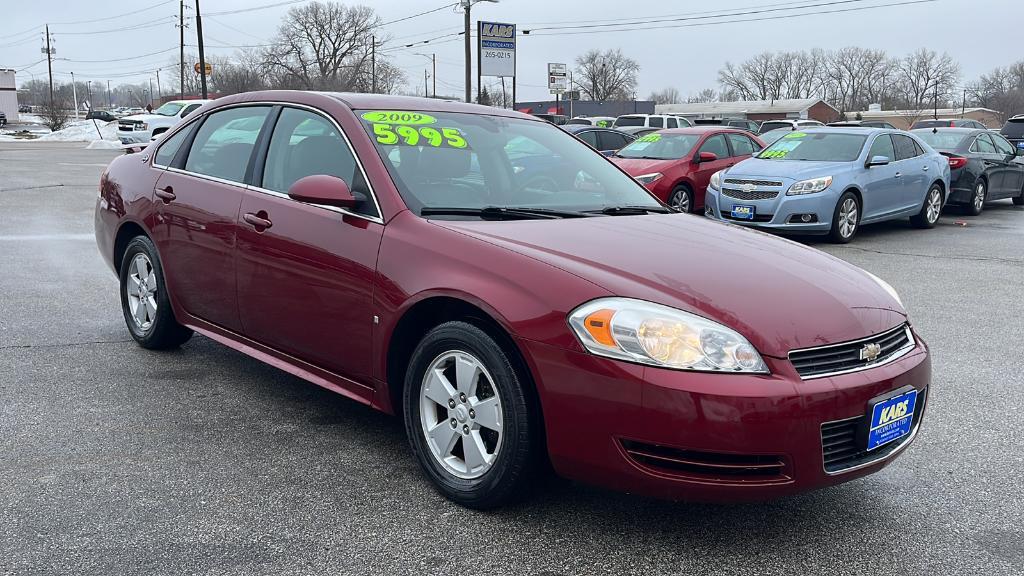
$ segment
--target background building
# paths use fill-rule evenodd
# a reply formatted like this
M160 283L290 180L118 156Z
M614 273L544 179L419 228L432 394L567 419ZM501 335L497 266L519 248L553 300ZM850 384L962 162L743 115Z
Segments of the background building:
M0 69L0 111L6 115L8 122L17 122L19 118L18 113L18 102L17 91L15 81L15 70L11 69Z
M615 117L625 114L639 113L644 114L655 114L655 103L651 101L638 100L614 101L589 101L583 100L561 101L557 103L553 100L545 101L517 102L515 106L517 111L533 114L562 114L568 117L585 116L608 116Z
M872 105L869 110L857 112L851 112L846 115L848 119L857 119L859 114L860 120L877 120L886 121L900 129L907 129L916 121L937 118L941 119L964 118L975 120L984 124L990 128L1000 128L1003 124L1002 120L1003 116L998 112L987 108L974 107L960 108L940 108L936 110L932 108L917 110L881 110L880 106Z
M657 113L676 114L692 119L699 118L735 118L759 121L783 119L811 119L826 123L835 121L841 118L840 112L834 107L820 99L811 98L809 99L787 99L771 100L667 104L655 106Z

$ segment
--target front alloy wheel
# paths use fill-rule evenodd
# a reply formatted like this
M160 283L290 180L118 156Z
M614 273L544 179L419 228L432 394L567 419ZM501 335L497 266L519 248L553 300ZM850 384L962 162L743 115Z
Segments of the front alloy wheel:
M675 189L670 199L669 204L679 212L690 213L692 209L692 204L691 193L688 188L681 186Z
M539 412L527 372L514 368L512 344L501 345L490 334L479 327L464 321L451 321L436 327L426 334L413 352L405 377L403 391L404 419L410 446L421 467L440 492L451 500L468 507L483 509L496 507L527 492L533 481L543 453L542 435Z
M832 241L838 243L846 243L850 242L856 233L859 225L859 204L855 196L850 192L845 192L840 198L834 214L830 235Z

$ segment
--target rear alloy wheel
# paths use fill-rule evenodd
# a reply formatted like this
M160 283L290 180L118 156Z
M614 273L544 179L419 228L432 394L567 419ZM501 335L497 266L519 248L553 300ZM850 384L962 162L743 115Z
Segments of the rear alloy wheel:
M916 215L910 218L911 224L918 228L931 228L935 226L941 214L943 196L942 191L938 184L933 184L927 193L920 212Z
M693 210L693 192L686 186L678 186L673 191L669 200L669 205L680 212L689 213Z
M176 321L170 304L162 271L155 247L149 237L139 236L130 241L123 256L120 268L121 299L123 314L129 331L134 339L142 346L149 349L166 349L178 347L191 337L193 331L182 326Z
M851 192L848 191L843 193L838 202L835 210L829 235L831 241L835 243L847 243L851 241L858 230L860 217L860 206L856 196Z
M406 429L412 450L421 466L442 494L461 505L482 509L496 507L523 493L531 483L540 453L540 428L535 411L530 411L527 391L505 351L490 335L474 325L459 321L442 324L430 331L413 352L404 386L404 412Z
M973 191L971 199L971 203L967 206L967 213L973 216L977 216L983 211L984 205L987 199L987 186L985 180L979 178Z
M1024 187L1022 187L1021 193L1016 197L1012 198L1013 204L1019 206L1020 206L1024 205Z

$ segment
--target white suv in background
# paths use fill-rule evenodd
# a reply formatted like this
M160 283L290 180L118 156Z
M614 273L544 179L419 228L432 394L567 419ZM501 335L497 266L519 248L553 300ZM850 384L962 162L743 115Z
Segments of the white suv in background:
M782 120L765 120L760 126L758 134L764 134L772 130L787 128L792 130L796 130L804 128L812 128L825 126L823 123L815 120L792 120L784 119Z
M626 114L618 117L613 124L614 128L638 127L667 128L673 128L688 127L693 124L684 118L671 115L647 114Z
M149 143L153 137L161 134L178 123L190 113L211 100L178 100L166 102L151 114L137 114L119 118L117 136L122 144Z

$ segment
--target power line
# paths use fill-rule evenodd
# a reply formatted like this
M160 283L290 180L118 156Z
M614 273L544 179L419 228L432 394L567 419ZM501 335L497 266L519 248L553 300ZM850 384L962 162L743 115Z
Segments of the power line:
M88 20L76 21L50 22L51 25L75 25L107 21L121 18L141 13L168 4L177 2L179 0L164 0L153 5L141 9L112 16Z
M144 23L140 23L136 25L105 30L97 30L81 32L58 32L54 35L63 36L94 35L98 35L151 28L160 26L164 26L177 20L176 19L173 15L164 17L155 21Z
M205 15L209 16L217 16L243 13L262 10L277 7L296 4L307 1L309 0L287 0L279 2L264 5L232 10L228 10L215 12L210 12Z
M172 46L170 48L136 56L116 59L92 60L60 59L64 61L75 63L97 63L120 62L134 60L165 53L175 50L178 50L178 46Z
M611 30L586 30L563 32L542 32L538 34L530 33L533 31L524 31L524 35L537 36L570 35L623 32L642 30L651 30L671 28L683 28L709 26L725 24L782 20L806 16L844 13L900 6L933 3L940 0L909 0L909 1L890 3L871 6L864 6L832 10L805 12L807 13L781 15L777 16L748 18L713 22L702 22L686 24L676 24L627 28L622 28ZM743 15L740 13L725 15L719 17ZM824 4L836 4L841 2Z
M400 22L435 12L458 5L460 2L454 2L439 7L415 14L381 23L376 27L381 27Z
M518 27L534 29L539 26L566 24L583 24L613 22L618 22L625 25L638 22L626 22L626 20L640 20L673 18L683 16L688 16L735 10L742 10L758 8L762 8L768 6L791 6L797 4L804 4L813 0L797 0L781 3L750 5L732 8L725 8L709 11L701 11L659 15L645 16L640 16L633 18L612 18L588 20L549 21L543 22L521 23Z

